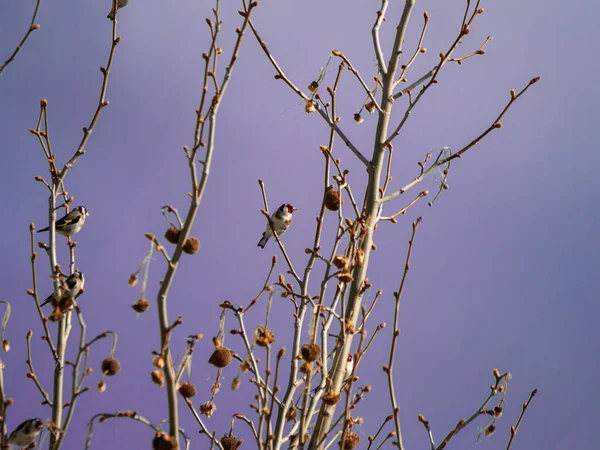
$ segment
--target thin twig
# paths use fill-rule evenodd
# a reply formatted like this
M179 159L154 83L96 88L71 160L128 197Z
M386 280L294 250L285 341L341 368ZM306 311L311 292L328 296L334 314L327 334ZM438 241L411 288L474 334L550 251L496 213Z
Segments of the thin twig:
M50 405L48 406L52 407L52 402L49 397L49 395L42 386L35 372L33 365L31 350L31 337L33 336L33 332L30 330L26 336L27 358L26 362L29 368L29 372L27 373L27 377L33 381L44 400L43 404Z
M399 408L397 405L394 386L393 369L397 339L400 333L398 327L400 303L403 290L408 273L410 269L410 259L412 252L414 240L421 218L419 217L412 223L412 232L406 256L402 278L398 289L394 294L395 301L392 337L388 365L383 369L386 373L388 381L388 386L395 428L400 443L401 441L401 432L399 414Z
M27 31L24 36L11 55L0 67L0 76L10 63L14 61L17 55L24 45L32 32L39 29L40 25L35 23L39 8L40 4L40 0L36 0L36 4L29 27Z
M537 387L531 392L529 397L527 401L523 403L521 412L515 426L511 426L510 433L510 438L507 445L506 450L510 450L512 444L523 418L526 411L531 401L538 391Z
M374 50L377 59L379 71L384 77L386 75L387 71L385 60L381 46L379 33L382 22L385 20L385 14L390 0L381 0L381 6L379 11L377 11L377 18L373 26L372 31L372 35Z
M269 51L266 44L260 37L252 21L249 22L250 26L263 51L277 72L276 79L280 79L286 83L290 88L306 102L311 104L332 129L334 129L338 135L342 140L361 162L366 166L370 164L368 160L354 145L347 136L343 133L339 127L328 115L319 104L314 102L297 87L285 74Z

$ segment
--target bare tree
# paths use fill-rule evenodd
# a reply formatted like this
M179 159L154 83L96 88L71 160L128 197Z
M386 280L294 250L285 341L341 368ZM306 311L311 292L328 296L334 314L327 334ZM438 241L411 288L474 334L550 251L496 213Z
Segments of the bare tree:
M252 20L259 3L241 0L241 22L222 77L218 76L217 66L224 53L217 42L221 30L220 1L216 0L212 18L206 18L211 38L203 55L204 67L199 105L194 121L192 145L183 147L191 181L190 202L184 217L170 204L160 209L168 224L164 239L175 247L170 251L156 234L145 233L151 248L128 282L134 287L142 277L140 297L131 307L140 314L149 308L148 293L149 269L154 252L160 253L166 267L156 297L160 340L153 353L151 378L158 387L166 386L168 431L134 410L97 413L90 419L85 448L91 448L94 424L112 418L132 419L152 428L154 449L180 449L180 435L189 449L192 441L179 425L179 394L213 449L232 450L243 444L239 436L249 436L257 449L302 448L324 450L336 444L343 450L357 449L361 437L352 429L363 420L352 414L356 406L372 389L369 384L359 385L358 370L363 357L388 324L375 324L369 337L369 319L383 293L380 289L369 304L364 294L372 287L367 276L376 232L382 222L398 223L396 219L431 193L412 189L434 172L440 177L433 201L448 187L446 182L452 163L501 126L504 114L540 77L531 79L520 91L510 90L509 99L489 125L456 151L447 146L432 152L424 150L414 178L392 187L394 140L400 135L417 104L437 83L444 65L483 55L489 37L457 57L458 51L478 16L484 13L479 1L467 0L455 37L431 69L409 84L408 74L412 64L425 50L424 43L430 16L424 13L419 40L412 52L404 49L405 35L416 0L405 0L393 41L386 46L380 40L380 29L386 19L389 0L382 0L372 30L373 49L377 64L371 88L343 50L333 49L330 60L338 65L331 80L326 69L303 91L278 63ZM172 352L175 331L184 318L168 319L168 298L183 254L195 255L200 249L200 240L190 234L210 175L213 154L217 147L217 117L246 33L252 33L275 72L275 79L282 81L303 101L306 113L319 113L329 130L328 142L319 148L323 156L323 195L311 245L305 251L309 259L301 270L288 254L272 220L266 183L258 179L263 201L261 212L277 243L285 269L275 277L278 256L274 256L258 293L245 306L223 300L218 330L212 341L215 348L208 362L216 368L216 377L210 388L210 399L197 406L192 402L198 390L191 381L181 382L185 372L191 377L191 361L201 334L187 336L183 358L175 362ZM65 177L81 155L103 108L109 104L104 97L118 39L116 17L113 23L109 59L105 68L98 106L75 153L59 171L49 140L47 101L42 100L38 125L30 131L37 137L48 163L51 181L36 177L49 191L49 244L39 244L48 254L54 285L54 299L57 338L53 341L38 295L33 223L31 233L33 288L29 292L36 304L50 352L55 360L54 386L50 395L36 377L31 358L30 333L27 337L29 375L45 401L52 409L50 449L59 449L63 443L78 397L87 389L82 385L87 374L87 354L91 344L112 335L113 347L102 368L106 376L118 372L118 362L114 358L116 336L108 331L86 342L85 324L76 300L80 289L65 309L61 305L66 279L56 256L56 210L63 207L68 211L74 199L66 193ZM405 449L393 376L399 330L400 305L421 218L412 221L409 243L394 300L394 312L386 373L391 408L381 422L368 424L375 430L365 448L383 448L385 444ZM486 397L436 444L429 422L420 414L417 419L424 426L431 450L445 449L453 437L481 416L489 418L480 435L492 435L502 414L510 373L493 369L493 380ZM337 102L340 78L348 72L365 93L354 119L359 124L365 111L378 117L370 156L362 153L341 126ZM230 417L228 430L220 437L209 429L204 418L213 417L224 371L235 361L240 367L230 386L236 391L246 373L256 390L250 407L253 415L239 412ZM274 333L269 327L275 293L289 300L293 310L292 347L274 349ZM339 138L369 174L363 186L351 185L344 159L334 147ZM72 306L81 329L76 362L72 364L63 359L71 327ZM246 313L264 303L264 323L247 324ZM64 404L64 367L72 367L71 399ZM506 450L510 448L535 389L522 409L518 422L511 428ZM0 362L0 399L3 422L7 404ZM75 243L69 239L69 274L75 274ZM233 344L225 343L227 319L234 319ZM408 99L398 122L393 122L393 107L401 107L400 98ZM325 232L334 237L330 245L323 244ZM235 431L240 420L247 429ZM6 430L2 430L2 444L6 443ZM63 419L63 404L69 409ZM362 203L354 193L362 192ZM402 205L391 205L404 198ZM103 390L103 378L97 388Z
M112 24L108 59L105 67L101 67L102 80L98 102L88 125L83 128L83 135L74 153L60 169L57 155L52 149L49 122L49 105L46 99L40 100L40 109L37 125L29 130L37 139L48 167L49 180L42 176L36 176L35 180L48 190L48 227L39 231L48 231L48 242L35 242L35 226L33 222L29 225L30 235L32 286L26 293L33 299L43 331L42 339L46 343L54 364L51 389L46 389L41 378L35 370L31 342L34 333L32 329L26 334L27 375L41 395L43 404L50 409L51 420L47 425L50 432L49 449L56 450L62 448L80 396L90 389L84 383L93 370L87 365L91 346L110 336L112 343L109 354L102 362L101 375L97 388L102 392L105 388L104 377L116 375L120 370L119 361L114 358L117 341L116 333L108 330L88 340L86 322L77 300L84 292L84 276L76 267L75 255L77 243L70 238L82 229L87 213L85 207L72 208L75 197L67 191L66 177L80 157L85 154L85 148L103 110L109 103L106 99L109 75L111 70L117 45L121 39L117 36L117 20ZM42 250L48 258L53 288L53 292L45 299L39 295L47 289L46 283L39 283L36 247ZM2 419L1 442L3 449L10 443L6 428L6 408L14 402L5 398L4 378L0 376L0 402L2 406ZM69 338L72 330L73 313L80 328L74 361L65 360ZM10 58L0 67L0 73L12 61L27 39L30 33L40 27L35 22L40 2L37 0L30 28ZM60 244L58 234L65 236L69 253L68 270L64 270L57 255L57 248ZM10 349L10 342L4 339L4 330L10 314L9 304L5 302L8 307L2 329L5 352ZM51 313L45 314L43 307L50 303ZM57 211L64 211L64 218L58 218Z

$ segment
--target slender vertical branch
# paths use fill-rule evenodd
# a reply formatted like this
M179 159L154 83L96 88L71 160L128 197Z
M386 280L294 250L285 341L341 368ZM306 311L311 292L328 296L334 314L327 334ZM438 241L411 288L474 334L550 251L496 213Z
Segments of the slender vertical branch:
M537 388L531 392L529 397L527 401L523 403L521 412L515 426L511 426L510 433L510 437L507 445L506 450L510 450L514 439L527 409L534 396L537 394L538 390Z

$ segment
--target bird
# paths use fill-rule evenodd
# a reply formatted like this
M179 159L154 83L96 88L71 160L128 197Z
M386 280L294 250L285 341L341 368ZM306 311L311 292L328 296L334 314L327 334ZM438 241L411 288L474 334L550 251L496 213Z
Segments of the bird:
M273 229L279 237L286 231L291 223L293 212L298 210L288 203L281 205L271 217L262 236L262 237L258 244L259 247L264 248L269 239L273 236Z
M347 380L352 374L352 373L354 366L353 355L349 352L347 359L347 361L345 371L345 380Z
M67 237L69 237L79 232L85 223L85 218L90 215L84 206L78 206L63 217L59 219L55 222L55 226L56 232ZM38 230L38 233L48 231L49 227Z
M76 298L80 291L84 289L85 278L83 273L76 269L72 274L61 282L61 286L59 288L59 296L57 300L54 293L47 297L40 306L41 307L51 302L56 307L63 303L72 304L72 300Z
M116 13L114 7L114 0L110 0L112 5L111 10L107 17L109 19L112 21L114 20L115 14ZM129 0L118 0L118 8L116 9L121 9L129 4Z
M8 438L7 443L18 448L22 448L29 447L37 438L43 429L44 425L43 421L38 418L33 418L23 422L14 429Z

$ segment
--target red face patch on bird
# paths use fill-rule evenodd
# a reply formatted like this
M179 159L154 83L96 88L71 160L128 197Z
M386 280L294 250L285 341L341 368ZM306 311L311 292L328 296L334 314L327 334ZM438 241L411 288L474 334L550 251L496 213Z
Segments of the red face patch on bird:
M353 359L352 354L349 353L348 355L347 362L351 362Z
M294 208L292 204L287 204L285 205L287 208L289 213L291 214L294 213L292 212L297 210L298 209Z

